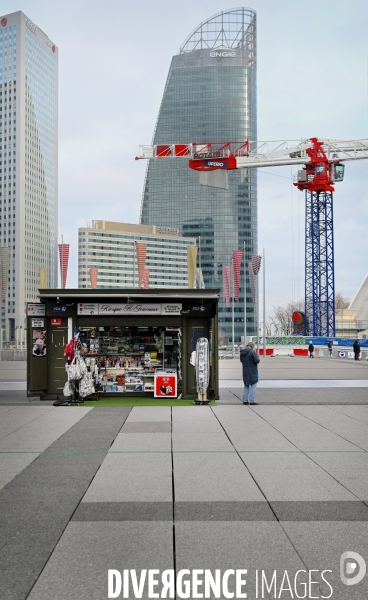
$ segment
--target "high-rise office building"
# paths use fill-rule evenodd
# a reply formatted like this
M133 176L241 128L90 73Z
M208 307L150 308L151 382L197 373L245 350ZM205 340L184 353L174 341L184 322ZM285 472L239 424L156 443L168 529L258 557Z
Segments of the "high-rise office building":
M16 327L24 327L26 302L37 300L41 269L46 269L48 287L57 287L57 185L58 49L48 36L23 13L19 11L0 17L0 230L2 270L4 274L1 282L2 322L6 338L14 340Z
M79 247L78 262L78 288L91 288L90 277L90 269L95 267L98 271L97 288L140 288L143 281L139 281L138 247L143 245L145 256L144 263L147 270L147 287L155 288L160 287L188 287L188 248L195 245L195 239L180 236L177 228L131 224L101 220L94 220L91 227L78 228Z
M172 60L154 133L153 144L220 142L257 140L256 95L256 12L245 8L222 11L199 25L184 42ZM257 178L255 168L229 172L228 190L199 185L198 173L190 170L185 159L149 160L144 187L141 210L141 223L146 224L159 222L163 225L179 227L181 235L201 238L201 263L205 287L223 287L223 267L231 264L232 250L245 248L245 259L242 264L239 302L235 302L235 341L239 340L244 331L244 261L247 266L252 254L257 251ZM225 336L232 337L232 308L226 306L223 293L219 307L219 325ZM251 290L247 279L247 335L256 334Z

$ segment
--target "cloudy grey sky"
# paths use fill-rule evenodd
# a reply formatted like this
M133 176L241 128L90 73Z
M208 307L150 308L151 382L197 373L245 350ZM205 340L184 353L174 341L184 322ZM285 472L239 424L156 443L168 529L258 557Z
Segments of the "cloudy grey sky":
M150 143L171 59L189 33L202 21L219 11L238 6L231 0L154 0L62 0L1 0L1 14L21 10L59 46L59 234L72 245L67 287L77 287L77 229L94 219L119 220L138 223L145 168L144 161L134 162L140 144ZM313 136L340 139L368 138L367 75L368 40L368 1L310 0L255 0L244 5L257 10L258 19L258 140L297 139ZM291 185L291 178L296 169L281 167L259 170L259 251L265 246L267 259L267 309L303 295L304 281L304 196ZM337 290L352 298L368 270L367 251L368 215L368 160L347 163L344 183L338 184L335 196L335 249Z

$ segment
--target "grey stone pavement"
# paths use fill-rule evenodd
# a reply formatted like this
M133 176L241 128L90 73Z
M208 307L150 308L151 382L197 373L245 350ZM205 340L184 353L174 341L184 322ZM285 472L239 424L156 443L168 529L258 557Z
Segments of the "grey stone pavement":
M0 600L107 600L107 570L142 569L209 570L247 569L247 598L331 598L335 600L367 600L368 576L354 586L343 585L340 578L340 558L345 551L357 552L368 563L368 363L335 360L280 357L261 360L261 381L257 390L258 407L242 406L239 361L220 361L221 397L216 406L108 408L57 407L34 398L30 403L22 390L24 365L0 364L0 504ZM351 561L349 578L359 571L357 562ZM302 582L308 581L308 571L313 582L305 593ZM145 584L142 598L152 598ZM9 382L21 389L6 389ZM130 587L129 598L137 597ZM228 588L234 592L232 577Z

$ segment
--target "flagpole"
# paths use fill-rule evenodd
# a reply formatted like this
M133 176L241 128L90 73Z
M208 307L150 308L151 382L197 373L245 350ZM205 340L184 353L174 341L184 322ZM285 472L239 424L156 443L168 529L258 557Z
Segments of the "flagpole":
M234 257L232 260L232 272L231 270L232 276L232 355L234 359L234 357L234 309Z
M199 288L202 289L202 280L201 261L201 237L199 234L198 243L199 261Z
M133 238L133 288L135 288L135 277L136 259L136 246L135 235Z
M246 286L246 268L245 249L245 240L244 242L244 291L244 347L246 344L246 328L247 330L246 321L247 310L246 293L247 295Z
M266 317L265 300L265 250L263 247L263 355L265 358L266 354L266 343L265 326L266 328L265 321Z
M257 272L256 281L256 322L257 332L256 330L257 338L257 351L259 355L259 281L258 274Z

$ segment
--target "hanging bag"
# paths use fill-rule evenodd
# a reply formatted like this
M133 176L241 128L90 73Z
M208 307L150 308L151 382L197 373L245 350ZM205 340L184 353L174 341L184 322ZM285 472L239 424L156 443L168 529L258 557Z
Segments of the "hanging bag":
M80 359L76 357L75 356L72 362L69 366L67 370L68 374L68 379L71 381L79 381L82 377L84 372L81 363Z

